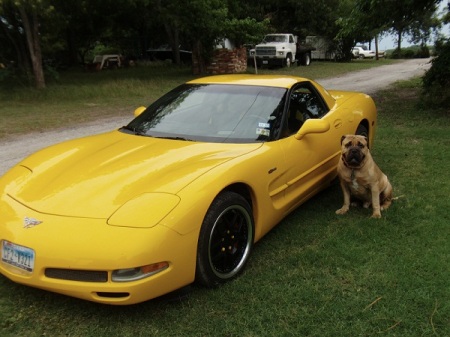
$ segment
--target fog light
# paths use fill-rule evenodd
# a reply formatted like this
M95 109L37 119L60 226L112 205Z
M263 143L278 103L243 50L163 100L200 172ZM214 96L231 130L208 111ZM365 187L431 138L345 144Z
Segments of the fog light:
M112 282L127 282L139 280L156 274L168 268L170 263L166 262L160 262L154 264L133 268L121 269L113 271L112 276Z

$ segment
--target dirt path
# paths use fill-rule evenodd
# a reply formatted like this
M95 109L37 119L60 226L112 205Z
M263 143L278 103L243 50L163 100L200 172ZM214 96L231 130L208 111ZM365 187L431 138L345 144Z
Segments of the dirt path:
M130 118L119 117L99 120L95 122L82 125L78 125L72 128L61 129L43 133L31 133L0 141L0 175L2 175L11 167L30 154L44 147L67 140L105 132L116 129L121 126L125 125L130 121L132 117L130 113ZM430 65L430 59L414 59L391 65L387 65L361 71L351 73L333 78L318 80L320 84L329 89L360 91L368 94L372 94L378 90L385 88L396 81L403 80L416 76L421 76Z

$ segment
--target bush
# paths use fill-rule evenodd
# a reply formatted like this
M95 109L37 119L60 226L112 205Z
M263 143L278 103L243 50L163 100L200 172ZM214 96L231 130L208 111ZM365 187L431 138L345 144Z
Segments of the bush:
M411 59L415 57L415 51L409 48L407 49L399 49L401 50L396 49L391 53L390 58L395 59Z
M425 45L426 46L421 46L419 50L417 52L416 50L415 57L418 58L429 58L430 56L430 49Z
M449 109L450 105L450 39L445 39L443 40L439 40L436 44L436 56L432 61L432 66L426 73L423 78L423 96L426 103L432 106L436 106Z
M430 51L428 47L429 46L424 45L422 46L412 46L407 48L403 48L399 50L397 49L393 50L389 57L393 59L405 59L422 58L426 58L430 57Z

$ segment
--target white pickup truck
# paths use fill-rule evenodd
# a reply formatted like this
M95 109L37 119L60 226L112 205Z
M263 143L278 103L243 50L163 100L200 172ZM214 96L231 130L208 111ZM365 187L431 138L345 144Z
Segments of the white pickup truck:
M260 44L256 45L254 49L250 50L250 57L255 58L258 66L283 66L290 67L293 63L298 62L298 64L309 65L311 60L311 49L306 46L297 44L297 38L292 34L267 34Z

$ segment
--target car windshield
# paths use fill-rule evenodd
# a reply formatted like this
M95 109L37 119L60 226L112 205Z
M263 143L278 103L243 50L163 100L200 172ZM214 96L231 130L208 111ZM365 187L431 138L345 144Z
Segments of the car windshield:
M276 139L280 131L285 98L287 90L283 88L241 85L209 84L184 84L168 93L151 105L140 115L128 124L122 131L147 136L183 140L200 141L224 143L242 143L268 141Z
M266 35L264 39L265 42L277 42L282 43L287 42L287 36L283 35Z

